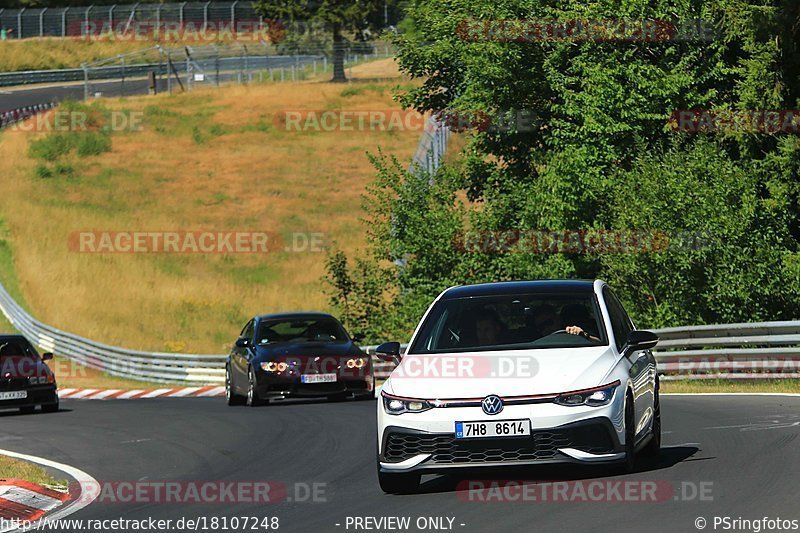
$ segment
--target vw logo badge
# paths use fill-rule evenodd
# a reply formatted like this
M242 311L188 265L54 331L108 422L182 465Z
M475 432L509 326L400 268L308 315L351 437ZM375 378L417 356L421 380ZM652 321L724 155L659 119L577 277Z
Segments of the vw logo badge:
M487 415L494 415L500 413L503 409L503 404L502 400L499 396L495 395L489 395L483 399L481 403L482 409Z

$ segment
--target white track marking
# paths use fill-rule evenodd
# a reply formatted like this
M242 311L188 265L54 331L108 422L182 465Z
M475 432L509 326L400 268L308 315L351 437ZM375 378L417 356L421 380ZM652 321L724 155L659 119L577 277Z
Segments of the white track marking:
M69 396L69 399L81 399L101 391L98 389L85 389L87 390L82 390Z
M143 390L132 390L118 396L117 399L128 399L139 394L145 393L147 391Z
M110 390L106 390L98 392L98 393L91 396L91 399L97 400L106 398L116 393L123 392L122 390L118 389L114 389Z
M225 387L216 387L212 389L203 393L199 394L198 397L204 397L217 396L223 394L225 391Z
M181 389L168 395L170 397L183 397L194 393L202 389L202 387L196 387L194 388L187 388Z
M80 497L65 504L62 508L44 517L50 520L59 519L70 515L82 509L90 504L97 498L99 483L90 475L74 467L46 459L6 450L0 449L0 454L19 459L31 462L63 472L74 479L80 484L81 490ZM14 530L11 527L1 531L1 533ZM41 520L33 523L31 528L36 527Z
M168 389L158 389L150 392L139 397L143 399L148 398L153 398L157 397L162 396L174 390L170 388Z

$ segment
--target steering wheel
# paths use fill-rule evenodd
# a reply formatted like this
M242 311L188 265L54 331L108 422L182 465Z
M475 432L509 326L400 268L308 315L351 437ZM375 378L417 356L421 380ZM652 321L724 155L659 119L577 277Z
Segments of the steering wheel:
M557 334L563 334L572 335L565 330L567 329L561 328L563 329L554 330L556 331L544 336L549 336Z

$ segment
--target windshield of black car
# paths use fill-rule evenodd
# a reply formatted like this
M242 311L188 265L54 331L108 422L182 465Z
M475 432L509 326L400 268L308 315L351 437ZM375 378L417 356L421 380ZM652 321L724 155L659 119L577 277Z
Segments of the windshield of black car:
M30 347L25 343L14 340L0 340L0 358L15 357L25 357L38 359L38 354Z
M607 345L607 337L597 301L593 293L581 294L541 293L472 297L442 300L438 301L426 318L408 353L441 353L465 351L483 351L579 347Z
M343 343L348 341L347 334L337 321L329 318L320 319L282 320L279 319L264 321L260 323L256 339L257 344L262 345L280 343L295 343L314 342Z

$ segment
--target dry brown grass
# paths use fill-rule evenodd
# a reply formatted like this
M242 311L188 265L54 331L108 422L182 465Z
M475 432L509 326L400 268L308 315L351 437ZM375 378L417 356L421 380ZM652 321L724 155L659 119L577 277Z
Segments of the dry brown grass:
M33 315L45 322L80 335L132 348L213 353L226 352L247 317L258 313L293 310L328 309L322 281L325 253L294 253L281 251L265 255L196 255L134 254L100 255L70 252L66 246L71 232L83 230L229 230L233 231L322 232L328 241L351 253L363 245L364 228L359 221L361 195L375 174L365 152L379 149L404 161L412 157L420 132L287 133L274 123L273 116L284 109L396 109L391 88L404 80L396 80L382 84L365 83L357 93L342 97L342 91L360 84L334 85L318 81L211 89L183 95L148 97L106 102L109 107L146 112L144 132L114 134L112 152L82 160L73 157L74 177L36 178L36 162L27 155L32 135L17 133L0 137L0 214L9 228L19 286ZM390 60L381 67L387 72L393 68Z

